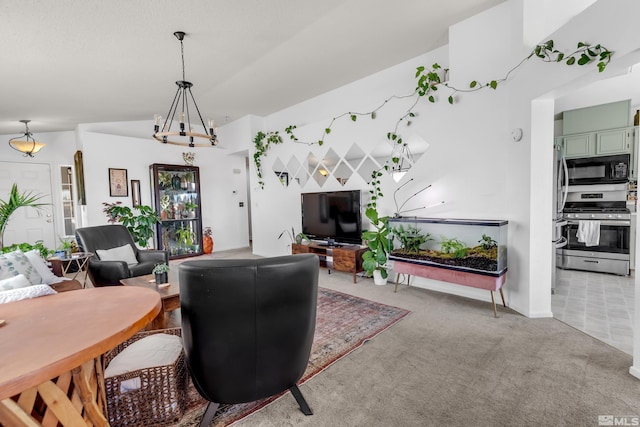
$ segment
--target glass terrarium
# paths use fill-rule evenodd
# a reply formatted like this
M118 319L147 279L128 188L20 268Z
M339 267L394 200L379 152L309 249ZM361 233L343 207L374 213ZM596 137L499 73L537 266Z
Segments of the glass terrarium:
M508 221L496 220L476 220L410 217L389 218L389 236L393 247L388 258L392 260L408 262L494 276L499 276L505 273L507 269L507 229Z

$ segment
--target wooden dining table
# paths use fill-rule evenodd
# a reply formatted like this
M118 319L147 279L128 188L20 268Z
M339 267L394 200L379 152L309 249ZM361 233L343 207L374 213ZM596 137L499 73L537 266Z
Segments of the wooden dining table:
M129 338L141 329L160 312L161 306L160 298L157 292L145 288L116 286L78 290L0 305L0 321L4 321L0 329L0 425L15 426L61 425L66 426L87 425L108 426L102 367L102 355L106 352Z

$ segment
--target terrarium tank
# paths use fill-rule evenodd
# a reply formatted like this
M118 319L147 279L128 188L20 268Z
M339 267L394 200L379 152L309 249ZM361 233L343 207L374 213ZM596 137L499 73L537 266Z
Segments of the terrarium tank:
M389 256L390 260L395 260L499 277L507 271L507 229L508 221L498 220L454 219L409 217L389 218L389 236L392 246Z

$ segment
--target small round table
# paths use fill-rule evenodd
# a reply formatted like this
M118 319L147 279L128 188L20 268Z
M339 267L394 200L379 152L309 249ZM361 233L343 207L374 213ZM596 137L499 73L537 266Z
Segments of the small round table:
M75 279L81 271L86 273L86 267L89 260L94 254L90 252L75 252L68 256L64 255L60 256L56 256L48 259L48 261L53 262L59 261L61 265L62 275L65 277L71 265L75 262L78 269L77 270L72 278ZM84 288L86 288L87 273L84 278L82 283Z
M2 359L0 366L0 425L52 425L75 426L88 424L105 427L109 424L104 415L106 411L106 401L101 362L102 354L128 339L150 322L160 312L161 304L159 294L153 290L136 287L115 286L71 291L0 305L0 316L5 322L0 328L0 352ZM19 424L28 419L31 423ZM44 407L36 402L44 402Z

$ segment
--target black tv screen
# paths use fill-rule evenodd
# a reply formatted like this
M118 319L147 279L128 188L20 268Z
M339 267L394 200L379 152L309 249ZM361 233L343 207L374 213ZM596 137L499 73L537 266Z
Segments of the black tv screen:
M328 240L332 239L340 243L361 243L361 198L360 190L346 191L306 193L301 193L302 215L302 232L310 238L320 240Z

